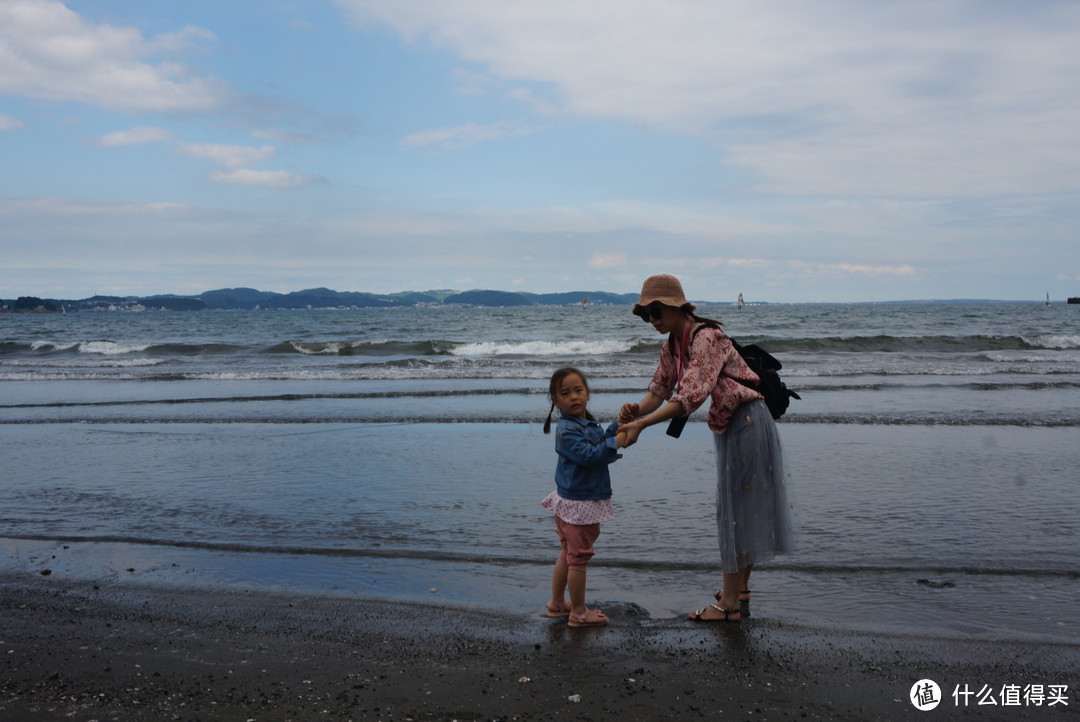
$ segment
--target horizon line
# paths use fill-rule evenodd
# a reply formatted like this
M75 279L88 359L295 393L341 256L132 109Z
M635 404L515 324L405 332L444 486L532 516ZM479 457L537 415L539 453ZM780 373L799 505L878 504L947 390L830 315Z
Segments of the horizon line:
M588 294L602 294L616 296L628 296L636 293L600 290L540 291L515 290L511 291L490 288L452 289L405 290L384 293L369 291L341 291L324 286L319 286L284 292L278 291L269 291L247 286L233 286L211 289L194 294L156 293L143 295L129 294L124 295L98 293L82 298L62 298L25 294L8 298L0 298L4 302L12 302L22 298L40 298L47 301L64 302L81 302L96 298L114 298L126 300L143 300L157 298L188 298L195 299L209 293L241 290L254 291L258 293L285 296L323 290L338 294L364 294L380 298L391 299L396 296L412 294L446 294L445 298L466 293L502 293L512 295L527 295L544 296L574 294L584 294L586 301ZM905 298L880 300L838 301L789 301L747 300L744 305L809 305L834 304L958 303L1065 303L1080 296L1064 298L1058 302L1047 298L975 298L971 297L953 298ZM714 301L699 299L691 299L691 303L718 306L736 305L737 301Z

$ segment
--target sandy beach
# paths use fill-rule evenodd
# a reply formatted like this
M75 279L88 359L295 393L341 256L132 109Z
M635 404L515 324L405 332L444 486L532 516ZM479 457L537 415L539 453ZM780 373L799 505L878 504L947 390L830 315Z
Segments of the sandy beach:
M702 625L679 619L654 620L634 605L604 605L612 624L601 629L573 629L537 614L522 616L475 609L373 600L72 582L31 575L12 575L0 580L0 718L7 720L329 720L790 719L911 719L923 714L907 699L914 682L929 677L941 686L943 699L936 712L976 719L1077 719L1080 650L1077 646L928 639L816 631L751 616L740 624ZM1010 685L1068 685L1068 703L1002 705L1001 689ZM956 685L995 689L998 705L979 705L973 695L966 710L958 710L951 693Z

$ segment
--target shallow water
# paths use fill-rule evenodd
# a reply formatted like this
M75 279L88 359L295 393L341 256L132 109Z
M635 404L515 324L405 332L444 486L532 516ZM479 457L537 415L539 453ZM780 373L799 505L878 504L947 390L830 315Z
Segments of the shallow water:
M409 310L392 312L356 311L243 314L111 314L0 318L0 438L5 449L0 499L0 571L50 571L58 578L248 587L420 599L533 613L545 599L556 542L551 519L538 503L553 487L554 441L540 431L548 375L565 362L588 369L594 392L589 408L602 420L612 419L620 403L641 397L661 341L622 309L570 309ZM761 342L785 362L784 378L803 395L780 422L800 549L755 571L753 614L799 624L985 638L1080 641L1080 502L1074 474L1080 463L1080 340L1074 308L987 304L913 304L906 306L783 306L721 311L733 337ZM716 585L712 445L700 411L679 441L652 430L612 468L617 519L605 525L589 577L589 599L638 603L656 617L671 617L704 605Z
M150 576L171 583L238 584L300 590L418 597L526 611L542 600L556 547L553 524L538 502L550 489L550 440L529 424L257 424L23 425L7 429L11 462L33 473L5 486L5 518L7 549L22 549L15 564L124 579ZM800 550L763 567L755 576L754 612L806 623L870 628L887 627L925 635L951 632L1080 640L1075 611L1080 551L1076 495L1053 483L1058 465L1080 466L1080 433L1073 429L982 429L793 425L783 429L800 534ZM645 439L612 467L617 519L605 525L590 576L591 597L639 603L655 616L669 616L704 602L720 578L709 554L716 546L712 506L713 462L707 427L692 423L678 442L659 434ZM986 609L1037 609L1035 614L988 616ZM45 550L67 543L58 563L44 558ZM29 546L10 537L44 540ZM42 458L43 443L55 450Z

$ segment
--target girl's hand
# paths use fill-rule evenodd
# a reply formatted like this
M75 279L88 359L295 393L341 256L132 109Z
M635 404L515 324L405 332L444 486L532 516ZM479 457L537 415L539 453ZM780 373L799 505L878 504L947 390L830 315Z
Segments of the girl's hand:
M636 419L639 414L639 404L635 403L627 403L622 405L618 417L618 422L621 424L626 424L631 422Z
M626 433L621 431L616 433L615 437L617 444L619 448L624 448L629 445L626 443L627 439Z

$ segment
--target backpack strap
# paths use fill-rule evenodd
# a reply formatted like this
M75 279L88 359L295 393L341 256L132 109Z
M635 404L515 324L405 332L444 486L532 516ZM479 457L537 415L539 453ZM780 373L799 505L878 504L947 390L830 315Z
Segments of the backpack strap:
M746 355L746 349L734 339L728 336L729 341L746 366L760 378L760 374L747 362ZM760 393L759 385L756 385L746 380L727 374L723 374L723 376ZM721 331L721 326L714 323L704 322L692 331L691 340L691 345L697 333L706 328L713 328ZM771 360L775 361L771 356L765 354ZM749 348L758 349L756 345ZM777 361L777 369L780 365Z
M699 332L706 328L711 328L720 330L720 326L714 322L707 321L698 322L697 327L692 330L688 346L686 350L685 349L687 361L690 357L690 347L692 347L693 342ZM675 351L673 335L669 335L668 341L669 349L674 356Z

